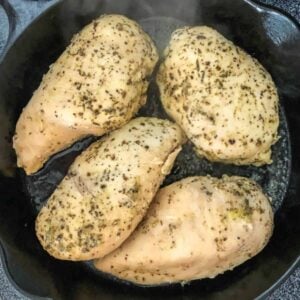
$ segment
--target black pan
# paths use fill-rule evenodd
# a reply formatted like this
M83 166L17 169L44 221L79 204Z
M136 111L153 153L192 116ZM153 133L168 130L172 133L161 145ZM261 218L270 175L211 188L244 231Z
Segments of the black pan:
M286 277L297 264L297 259L300 253L300 224L298 220L300 211L300 181L299 177L300 159L298 152L300 124L300 28L293 21L282 14L247 0L184 0L125 0L79 1L71 0L58 3L48 10L27 28L8 50L1 63L0 72L0 236L2 247L2 254L8 275L17 286L29 295L59 299L171 299L252 299L256 297L264 298ZM210 174L216 176L225 174L251 177L261 184L264 190L271 198L275 216L275 231L270 243L259 255L239 267L212 280L199 280L183 286L179 284L145 288L118 281L94 270L89 263L76 263L59 261L52 258L42 249L35 236L34 229L35 216L43 203L63 177L74 158L96 138L91 137L77 143L70 148L52 157L42 170L31 176L25 176L23 171L15 168L15 156L11 146L11 138L17 118L50 65L65 48L73 34L94 18L104 13L120 13L137 20L154 39L160 51L164 48L173 30L184 25L205 24L213 27L257 58L271 73L278 87L281 102L280 117L280 139L273 149L273 165L264 167L241 167L210 163L204 159L200 159L193 153L191 145L187 144L177 159L173 171L164 184L192 175ZM157 87L153 78L149 88L147 105L140 110L139 115L167 117L160 104ZM12 36L16 18L12 9L6 5L10 18Z

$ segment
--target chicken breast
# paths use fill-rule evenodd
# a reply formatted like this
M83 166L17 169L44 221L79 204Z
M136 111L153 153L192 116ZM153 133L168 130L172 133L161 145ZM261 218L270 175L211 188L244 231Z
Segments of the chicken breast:
M257 184L246 178L225 176L221 179L209 177L190 177L174 183L160 190L153 201L145 218L132 235L116 250L105 257L95 261L95 265L99 270L110 273L122 279L136 283L146 285L187 281L203 278L212 278L248 260L262 250L271 236L273 227L273 213L269 201Z
M152 72L158 58L157 50L150 38L137 23L121 15L105 15L94 21L73 37L71 43L45 75L39 87L34 93L30 101L23 111L17 123L14 144L18 160L18 166L24 168L27 174L31 174L39 170L50 156L66 148L76 141L89 135L100 136L127 123L146 101L146 92L148 85L148 77Z
M198 154L212 161L242 165L252 164L258 166L271 163L271 147L277 140L277 132L279 123L277 90L270 75L257 60L253 58L213 29L203 26L197 27L186 27L175 31L165 52L165 59L160 67L157 78L163 105L168 114L180 125L193 143Z
M39 241L49 254L59 259L70 260L88 260L104 256L114 250L127 238L144 216L164 177L169 173L185 139L184 134L178 126L170 121L153 118L136 118L120 129L113 132L105 138L94 143L76 159L70 168L67 175L59 185L39 214L36 221L36 231Z

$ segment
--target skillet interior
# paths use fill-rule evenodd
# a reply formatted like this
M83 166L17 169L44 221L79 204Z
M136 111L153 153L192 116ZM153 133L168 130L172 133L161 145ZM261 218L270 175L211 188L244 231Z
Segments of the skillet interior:
M48 67L64 49L72 35L93 18L103 13L121 13L140 21L146 29L153 35L161 49L167 40L161 28L166 28L170 32L180 24L204 24L213 26L260 60L272 74L279 88L280 98L290 126L293 162L292 169L292 180L283 207L276 213L276 229L271 242L260 255L235 270L213 280L196 281L186 286L177 285L144 289L124 284L117 284L93 271L85 264L61 262L51 258L42 250L35 237L33 224L37 205L46 197L61 178L74 157L89 140L78 144L70 150L60 154L61 160L52 160L44 170L31 177L26 177L19 171L13 175L12 168L15 161L9 143L3 144L0 155L7 160L11 156L11 165L1 165L2 174L0 184L0 234L7 260L8 271L16 283L29 293L56 298L92 299L96 296L111 299L151 299L154 295L158 298L180 299L183 295L189 299L196 299L201 296L211 299L238 297L253 298L272 285L288 268L299 253L300 243L297 236L300 232L297 215L300 211L298 196L300 192L297 183L299 167L297 148L299 141L296 133L300 128L300 121L296 119L299 111L300 83L295 80L300 74L300 57L297 51L300 46L300 31L293 23L283 16L271 11L258 9L245 1L180 1L170 0L134 1L121 1L84 1L88 4L82 7L81 1L67 1L52 8L31 26L26 31L9 51L0 68L0 111L2 120L1 141L5 137L9 140L17 118L22 108L30 98L33 91L38 85L42 75ZM287 129L282 116L282 138L279 144L281 149L273 152L283 155L274 161L279 164L275 173L266 171L269 177L266 184L271 180L275 182L266 191L283 200L286 186L280 183L287 183L289 160L284 160L289 154ZM226 168L209 164L204 161L197 170L191 167L195 158L191 157L189 163L182 163L179 157L175 171L169 181L198 173L200 169L205 173L219 175L223 173L247 175L258 175L247 168ZM152 82L148 107L141 110L141 114L162 115L156 95L157 90ZM279 208L280 202L274 208Z

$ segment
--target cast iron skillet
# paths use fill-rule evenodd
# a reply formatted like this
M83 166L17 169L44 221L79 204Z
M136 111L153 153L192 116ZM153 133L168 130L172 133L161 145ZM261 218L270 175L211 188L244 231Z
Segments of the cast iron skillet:
M300 251L300 225L298 219L300 211L300 191L299 178L300 158L298 153L300 122L298 115L300 111L300 30L296 23L280 13L246 0L214 0L210 1L190 0L114 0L92 1L71 0L57 3L28 27L7 52L0 66L0 236L2 247L2 254L8 274L12 281L28 295L58 299L178 299L221 299L265 297L296 265L296 261ZM69 149L53 157L42 170L30 177L26 177L22 170L15 170L15 157L11 147L11 138L17 118L39 84L42 75L65 48L73 34L94 18L104 13L121 13L138 21L151 34L160 50L164 48L172 31L176 28L184 25L203 24L212 26L256 57L271 73L278 87L281 103L280 115L281 119L280 132L281 138L273 150L273 166L259 168L226 166L220 164L213 164L198 158L194 155L190 145L187 145L179 156L171 175L166 179L165 184L190 175L211 174L218 177L224 174L236 174L254 178L260 183L265 191L273 200L273 208L276 213L274 234L270 242L263 252L243 265L212 280L199 280L183 286L179 284L146 288L118 281L94 270L89 263L75 263L58 261L52 258L43 251L34 234L34 220L37 212L42 204L62 178L75 156L95 139L91 137L79 142ZM138 114L167 117L160 105L158 91L153 79L150 85L147 104ZM15 21L10 11L11 21ZM291 181L288 187L290 173Z

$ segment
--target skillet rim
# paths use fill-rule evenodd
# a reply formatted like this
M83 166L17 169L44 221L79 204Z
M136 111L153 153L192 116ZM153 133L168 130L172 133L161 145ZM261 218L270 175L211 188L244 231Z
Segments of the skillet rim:
M31 20L21 32L19 32L17 36L15 32L18 22L18 16L12 5L6 0L0 0L0 4L4 9L9 21L9 32L8 37L1 54L0 55L0 67L7 55L13 47L27 30L47 14L52 9L62 4L63 0L58 0L47 8L40 14ZM256 0L238 0L252 7L258 15L265 14L278 15L284 18L296 28L300 35L300 24L297 19L280 8L267 4L260 3ZM7 254L5 250L0 235L0 259L2 263L4 272L11 285L22 295L31 299L37 300L52 299L52 298L45 296L38 296L25 291L22 287L17 284L11 275L9 270ZM300 253L298 256L281 277L262 293L255 298L258 300L266 299L269 296L285 282L300 265Z

